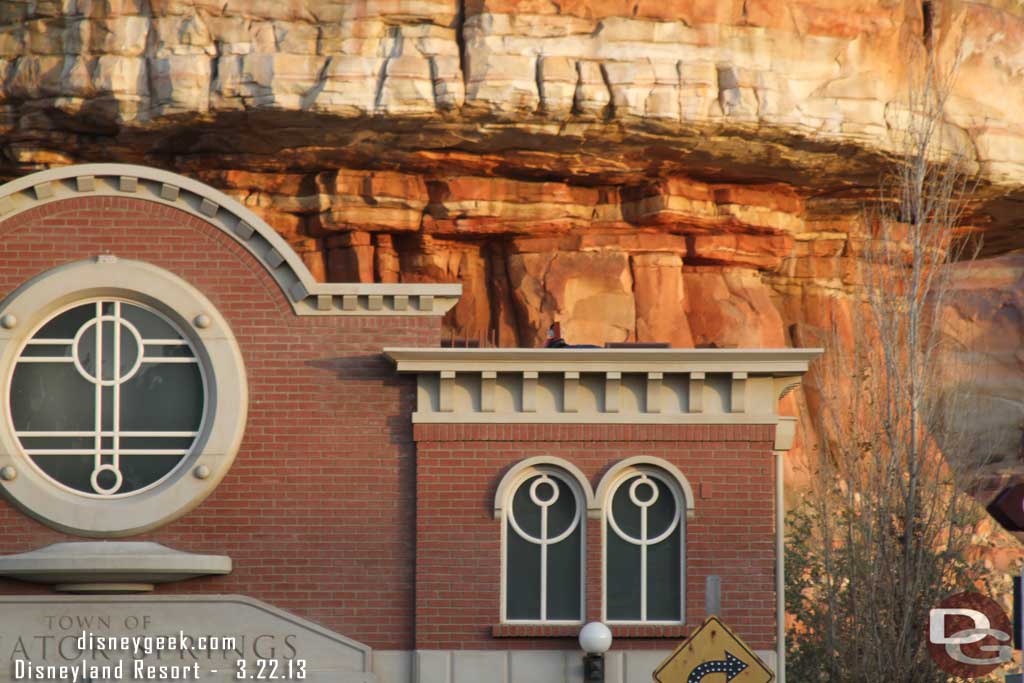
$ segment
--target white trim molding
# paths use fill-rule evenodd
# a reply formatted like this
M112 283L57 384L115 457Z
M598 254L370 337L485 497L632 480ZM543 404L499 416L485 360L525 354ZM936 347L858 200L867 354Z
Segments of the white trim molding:
M638 455L618 462L610 468L602 477L595 494L596 507L599 511L604 509L609 495L609 491L621 473L632 468L647 466L663 470L674 479L682 494L686 517L691 520L695 515L695 496L691 485L683 473L673 464L663 459L652 456Z
M819 349L443 349L388 348L383 351L400 372L417 374L417 407L412 417L415 423L542 424L754 424L783 425L784 434L776 448L784 447L791 422L778 414L778 399L799 384L810 363L823 352Z
M0 367L7 369L0 381L0 489L14 504L45 524L69 533L97 537L118 537L147 531L180 517L204 500L225 476L236 455L244 433L248 406L247 378L240 349L225 319L205 296L178 276L150 264L103 255L94 259L65 264L45 272L26 282L0 303ZM102 297L115 298L146 305L172 321L194 350L205 382L205 410L199 431L182 461L156 485L126 496L92 496L61 486L37 467L20 443L12 418L10 398L15 361L32 336L54 313L74 303Z
M588 515L598 509L594 493L588 480L579 468L567 460L558 457L545 455L530 457L519 462L509 469L502 478L497 488L494 503L494 519L501 519L506 504L522 476L528 471L544 466L561 469L572 476L576 481L583 495Z
M84 164L51 169L31 174L0 186L0 221L6 221L25 211L56 201L94 196L135 198L178 209L201 219L226 234L252 254L278 284L297 315L386 316L442 316L457 303L462 291L461 284L377 283L318 283L291 246L264 220L227 195L205 184L174 173L144 166L124 164Z

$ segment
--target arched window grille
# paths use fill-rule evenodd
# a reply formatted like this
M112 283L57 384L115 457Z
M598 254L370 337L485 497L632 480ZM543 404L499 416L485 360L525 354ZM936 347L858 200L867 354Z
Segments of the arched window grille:
M514 486L510 487L503 509L503 587L502 620L513 622L558 622L581 623L584 611L583 580L586 504L578 484L571 475L555 467L532 467L519 474Z
M605 619L610 622L651 623L680 623L683 619L685 568L685 507L682 492L675 478L660 468L648 466L635 466L617 473L602 502L604 523L604 605Z

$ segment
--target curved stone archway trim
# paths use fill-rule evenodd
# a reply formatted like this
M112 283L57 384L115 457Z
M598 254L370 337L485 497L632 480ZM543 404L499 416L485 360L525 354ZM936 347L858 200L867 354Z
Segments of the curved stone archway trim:
M265 221L227 195L205 184L174 173L144 166L123 164L83 164L40 171L0 186L0 221L5 221L25 211L50 203L67 199L95 196L135 198L173 207L198 217L225 233L250 252L276 281L298 315L377 315L420 316L443 315L457 303L462 289L460 284L380 283L318 283L290 245Z

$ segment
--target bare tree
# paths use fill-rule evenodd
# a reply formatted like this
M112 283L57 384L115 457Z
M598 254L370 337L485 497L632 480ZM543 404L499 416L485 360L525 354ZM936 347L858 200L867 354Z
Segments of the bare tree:
M859 282L850 308L837 307L809 398L818 403L820 442L807 503L791 517L794 545L788 553L789 611L799 619L791 634L790 671L795 682L819 680L840 683L926 683L950 680L928 657L925 635L928 611L951 593L972 588L982 577L970 555L971 536L980 511L975 501L963 492L981 465L976 457L983 449L970 431L959 429L972 406L963 393L946 390L949 359L940 320L951 289L951 263L971 259L977 253L961 227L965 206L976 186L963 148L950 136L945 111L956 67L940 69L930 50L919 50L919 68L911 77L905 111L894 125L900 136L896 157L881 182L877 200L864 213L858 263Z

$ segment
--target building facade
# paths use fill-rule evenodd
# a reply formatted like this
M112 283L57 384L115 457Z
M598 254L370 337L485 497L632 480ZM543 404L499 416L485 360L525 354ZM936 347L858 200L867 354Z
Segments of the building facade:
M589 620L609 623L615 641L607 657L607 681L648 681L656 664L706 617L705 584L714 576L722 583L721 617L774 667L779 640L778 460L792 442L795 420L778 415L777 400L798 384L816 350L622 349L441 349L441 318L459 299L459 285L317 283L280 235L241 205L206 185L153 168L90 164L37 173L0 187L0 362L6 408L0 423L0 622L0 655L13 663L1 676L24 679L15 666L114 665L120 656L86 638L200 634L229 641L188 648L155 647L138 659L153 667L195 667L203 680L222 680L275 678L392 683L580 681L579 628ZM94 680L119 677L102 669Z

